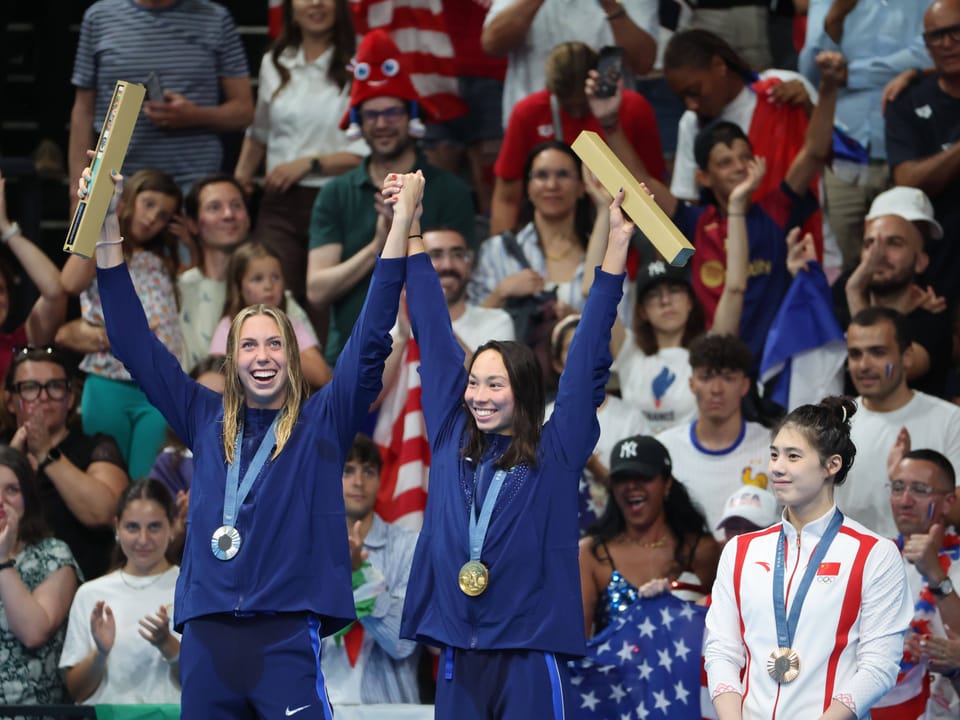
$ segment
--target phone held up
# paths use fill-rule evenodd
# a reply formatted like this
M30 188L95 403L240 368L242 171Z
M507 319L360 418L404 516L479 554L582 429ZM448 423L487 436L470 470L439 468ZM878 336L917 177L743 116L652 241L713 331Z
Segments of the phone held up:
M599 76L599 82L595 95L602 98L611 97L616 94L618 84L623 75L624 49L614 46L605 46L599 51L597 69Z

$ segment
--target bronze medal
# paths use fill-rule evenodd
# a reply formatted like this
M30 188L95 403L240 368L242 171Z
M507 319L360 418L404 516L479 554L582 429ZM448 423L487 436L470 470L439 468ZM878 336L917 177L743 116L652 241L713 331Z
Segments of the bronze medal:
M800 673L800 662L799 655L791 648L780 647L775 651L771 653L767 661L767 671L774 680L779 683L789 683L796 679Z
M458 584L463 593L471 597L475 597L481 595L487 588L489 584L489 570L484 564L476 560L470 560L461 567L458 576Z

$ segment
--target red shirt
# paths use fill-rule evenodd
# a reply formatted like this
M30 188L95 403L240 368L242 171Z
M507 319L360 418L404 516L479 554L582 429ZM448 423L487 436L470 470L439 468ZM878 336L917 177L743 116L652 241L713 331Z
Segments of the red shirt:
M542 142L555 139L550 102L550 93L545 88L526 97L514 107L505 132L500 152L494 167L495 174L506 181L520 179L527 156L531 149ZM636 92L625 89L619 115L620 123L627 137L652 176L664 179L665 168L658 130L653 109L646 99ZM560 108L563 142L572 143L582 130L589 130L605 136L596 118L592 115L577 119L570 116Z
M443 0L442 4L448 32L453 48L456 67L458 76L475 77L485 77L503 81L507 65L507 57L492 57L484 52L481 43L483 23L491 4L490 0Z

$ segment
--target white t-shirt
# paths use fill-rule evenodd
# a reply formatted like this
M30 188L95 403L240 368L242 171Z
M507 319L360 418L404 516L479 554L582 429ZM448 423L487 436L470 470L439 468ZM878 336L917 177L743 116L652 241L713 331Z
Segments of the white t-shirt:
M453 330L456 336L473 351L482 344L490 340L498 340L511 341L515 340L515 331L512 319L506 311L499 308L489 308L467 303L465 312L459 319L452 322Z
M851 421L851 437L857 449L853 465L844 483L835 490L835 501L842 511L883 537L897 537L897 529L893 519L888 491L887 458L901 428L905 426L910 434L913 449L925 448L935 450L945 455L955 467L960 467L960 408L944 400L916 391L910 402L900 409L885 413L873 412L864 407L861 398L857 398L858 409Z
M673 476L684 484L693 500L705 514L708 525L714 532L716 539L723 539L723 531L715 529L721 518L727 498L742 485L747 484L768 489L767 469L770 455L770 431L758 423L744 422L740 435L730 447L723 450L713 451L702 447L695 438L695 421L687 424L676 426L658 435L657 439L667 448L673 463Z
M176 667L168 664L158 649L139 635L139 620L148 615L155 615L161 605L165 606L172 626L175 585L179 574L179 567L175 566L158 576L138 577L116 571L81 585L75 596L70 612L68 625L59 667L68 668L80 663L96 647L90 629L90 617L96 602L103 600L112 610L116 625L116 638L112 651L108 654L104 679L92 695L82 703L87 705L106 704L180 703L180 688L175 676Z
M223 314L223 309L226 292L226 282L207 278L198 267L193 267L179 275L177 279L177 286L180 297L180 323L184 346L184 366L188 371L207 356L215 330Z
M689 362L689 352L685 347L665 348L650 356L644 354L636 343L632 332L627 329L625 339L611 369L618 373L622 398L642 411L653 433L660 433L674 426L687 423L695 418L697 413L696 399L690 389L689 382L692 372Z
M503 126L506 127L513 107L524 97L545 87L545 62L552 49L559 43L567 41L580 41L599 51L603 46L616 45L610 24L602 8L594 0L546 0L539 9L522 43L510 51L502 98ZM622 5L628 16L636 25L645 30L656 40L659 33L658 4L652 0L623 0ZM484 25L488 25L501 12L515 4L518 0L492 0Z

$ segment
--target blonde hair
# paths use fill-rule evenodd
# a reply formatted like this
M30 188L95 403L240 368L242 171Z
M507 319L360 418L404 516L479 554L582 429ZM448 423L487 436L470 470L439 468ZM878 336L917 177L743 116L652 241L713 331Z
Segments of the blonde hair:
M301 370L299 349L295 333L286 314L272 306L259 304L245 307L234 317L229 330L224 368L225 377L223 431L223 441L226 460L232 464L235 460L235 444L241 413L246 397L244 389L239 379L236 356L243 324L249 318L260 315L271 317L278 325L287 362L287 390L285 400L280 412L276 430L276 448L270 459L275 459L283 449L291 435L303 403L309 394L309 388Z

